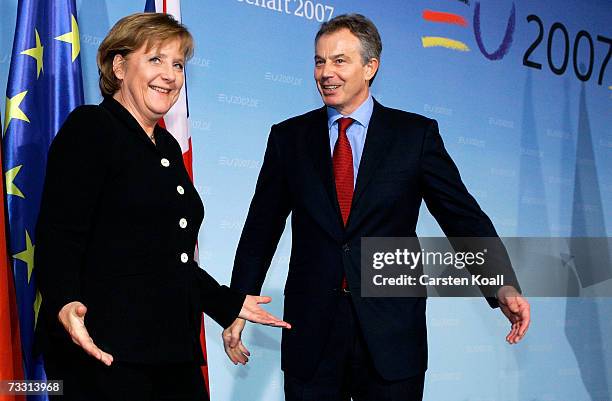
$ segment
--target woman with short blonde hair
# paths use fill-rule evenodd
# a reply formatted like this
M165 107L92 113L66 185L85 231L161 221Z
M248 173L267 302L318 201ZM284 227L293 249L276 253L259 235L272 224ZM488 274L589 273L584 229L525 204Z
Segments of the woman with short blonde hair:
M242 294L223 286L198 266L194 258L197 237L204 213L202 202L185 169L179 144L158 122L177 101L184 82L185 63L193 52L193 39L188 30L171 16L163 14L139 13L120 19L99 47L100 89L104 98L102 104L78 107L70 114L51 145L36 235L35 259L43 302L37 329L44 355L47 377L64 381L64 400L207 400L200 366L204 361L199 343L203 311L225 328L238 317L277 327L290 327L257 305L270 302L270 298Z

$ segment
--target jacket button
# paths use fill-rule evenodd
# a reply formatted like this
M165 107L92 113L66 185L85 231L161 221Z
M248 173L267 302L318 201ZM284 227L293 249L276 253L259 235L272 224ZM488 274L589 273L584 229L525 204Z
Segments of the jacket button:
M161 161L161 165L164 167L169 167L170 165L170 163L168 159L164 158L162 158Z
M187 220L185 218L181 218L179 221L179 226L182 228L186 228L187 226Z
M186 254L188 253L181 253L180 258L181 262L183 263L187 263L189 259L188 255Z
M183 195L185 191L184 192L184 188L180 185L179 184L176 188L177 192L181 195Z
M347 253L350 251L350 246L346 243L342 245L342 250Z

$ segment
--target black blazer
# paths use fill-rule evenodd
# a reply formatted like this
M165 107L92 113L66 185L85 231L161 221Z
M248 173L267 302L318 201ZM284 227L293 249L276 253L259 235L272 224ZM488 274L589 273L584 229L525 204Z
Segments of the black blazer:
M87 306L86 327L97 345L120 361L151 363L203 360L199 344L199 335L202 310L225 328L237 317L244 299L243 295L220 285L194 262L194 251L204 212L202 203L185 170L179 145L165 129L155 126L156 146L152 143L133 116L110 96L99 106L81 106L71 113L51 145L36 235L35 265L42 296L42 304L38 327L38 340L48 353L74 346L56 318L62 306L72 301L80 301Z
M293 375L307 380L314 373L329 331L339 297L338 289L345 273L366 343L379 373L387 380L398 380L423 372L427 367L426 298L361 298L360 293L360 237L415 237L419 208L423 199L447 236L470 236L497 237L496 232L491 222L465 188L456 167L444 147L435 121L418 115L384 107L375 102L357 178L351 211L346 228L343 227L335 190L325 107L285 121L272 127L255 192L236 254L231 287L247 293L259 293L289 213L291 213L292 244L287 281L285 287L284 319L292 324L293 329L283 331L282 346L282 369ZM505 279L519 288L511 271ZM488 299L492 306L496 306L495 299Z

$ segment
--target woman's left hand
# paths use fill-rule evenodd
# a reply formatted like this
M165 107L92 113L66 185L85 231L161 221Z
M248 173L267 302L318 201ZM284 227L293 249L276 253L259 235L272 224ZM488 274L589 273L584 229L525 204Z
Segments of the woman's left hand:
M259 306L259 304L266 304L271 302L272 298L267 296L257 296L247 295L244 302L238 317L256 323L277 327L290 329L292 325L274 316Z

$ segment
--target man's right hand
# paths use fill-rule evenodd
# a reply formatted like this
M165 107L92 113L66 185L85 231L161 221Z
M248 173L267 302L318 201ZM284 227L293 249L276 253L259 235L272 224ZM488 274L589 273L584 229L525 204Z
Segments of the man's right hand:
M64 305L58 314L58 318L61 323L70 336L73 342L82 348L85 352L108 366L112 364L113 360L113 356L101 350L97 347L88 333L84 323L84 318L88 308L80 302L75 301Z
M240 363L244 365L248 362L250 353L241 340L241 334L245 326L246 321L241 318L237 318L230 326L223 331L222 335L225 351L230 360L236 365Z

